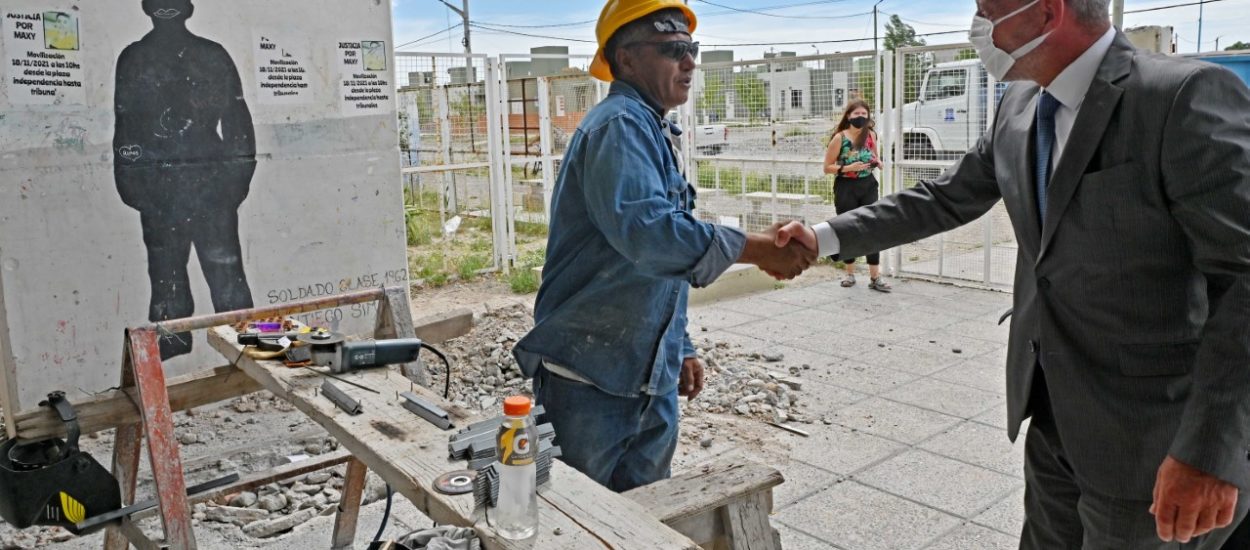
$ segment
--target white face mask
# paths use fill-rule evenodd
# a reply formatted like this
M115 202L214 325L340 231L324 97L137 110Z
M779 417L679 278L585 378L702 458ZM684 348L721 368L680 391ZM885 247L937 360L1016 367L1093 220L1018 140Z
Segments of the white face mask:
M1012 52L1005 51L995 45L992 38L995 26L1037 4L1041 0L1035 0L1014 11L993 21L979 15L974 16L969 35L969 40L974 46L988 73L998 80L1002 80L1014 65L1017 60L1036 49L1051 33L1047 32L1028 42Z

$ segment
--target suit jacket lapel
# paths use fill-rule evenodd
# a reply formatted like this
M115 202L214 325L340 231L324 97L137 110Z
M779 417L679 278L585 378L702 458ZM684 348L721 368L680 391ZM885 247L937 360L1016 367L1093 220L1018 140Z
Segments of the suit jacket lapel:
M1041 249L1038 260L1045 256L1048 246L1054 235L1087 167L1097 151L1122 95L1123 89L1114 84L1129 74L1134 49L1122 33L1118 33L1102 62L1081 106L1059 161L1052 174L1048 189L1048 212L1046 221L1042 228ZM1029 182L1036 178L1030 175Z

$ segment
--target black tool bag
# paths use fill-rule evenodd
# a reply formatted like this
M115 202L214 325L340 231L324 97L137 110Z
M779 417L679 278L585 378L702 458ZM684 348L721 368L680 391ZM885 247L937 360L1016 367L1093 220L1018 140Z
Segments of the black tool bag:
M48 400L40 403L54 409L67 428L68 436L65 441L56 438L34 441L7 440L0 444L0 517L18 529L34 525L59 526L79 535L98 529L103 525L82 532L74 526L88 517L116 510L121 507L121 494L116 478L90 455L78 449L79 428L74 410L61 391L48 394Z

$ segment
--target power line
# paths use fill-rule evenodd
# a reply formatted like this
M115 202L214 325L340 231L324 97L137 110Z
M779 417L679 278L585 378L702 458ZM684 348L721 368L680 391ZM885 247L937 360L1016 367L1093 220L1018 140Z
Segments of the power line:
M470 22L471 27L490 31L528 37L583 43L597 44L597 41L564 37L526 33L504 29L494 28L477 23Z
M841 16L817 16L807 15L803 16L774 14L758 9L750 9L738 8L705 0L698 0L699 2L735 12L759 15L776 18L793 19L845 19L869 15L873 13L872 11ZM813 2L816 3L829 3L835 0L826 0L823 2ZM721 15L719 13L707 15ZM806 5L812 3L805 3L800 5ZM772 9L778 9L781 7L775 7ZM784 6L787 7L795 7L793 6Z
M1199 1L1182 4L1178 4L1149 8L1127 11L1123 14L1129 14L1156 11L1182 7L1187 7L1224 1L1226 0L1201 0Z
M843 43L849 43L865 41L871 41L872 37L864 37L866 38L852 39L813 41L796 41L782 42L760 43L719 44L703 44L702 47L726 47L749 46L797 45L820 44ZM954 31L948 31L919 34L913 35L917 37L956 34L967 34L966 30L958 30Z
M528 28L532 29L545 28L574 27L597 23L597 19L591 19L589 20L566 23L535 25L520 25L496 23L483 21L473 21L473 23L497 27L516 28Z
M460 27L463 23L458 23L453 25L452 25L447 28L432 34L407 42L395 47L398 49L406 47L440 35Z

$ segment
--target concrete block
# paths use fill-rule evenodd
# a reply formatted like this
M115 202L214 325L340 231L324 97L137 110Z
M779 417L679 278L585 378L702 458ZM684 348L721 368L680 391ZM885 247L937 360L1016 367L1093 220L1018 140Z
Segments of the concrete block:
M243 527L243 531L248 535L257 538L267 538L291 529L317 516L317 509L307 508L279 518L252 522Z
M435 344L467 334L473 329L473 314L471 310L463 308L448 312L419 319L414 321L415 333L417 337L428 343Z
M690 305L704 304L728 298L736 297L755 292L773 289L777 282L755 266L746 264L734 264L720 276L717 280L707 287L698 289L691 289L689 300Z

